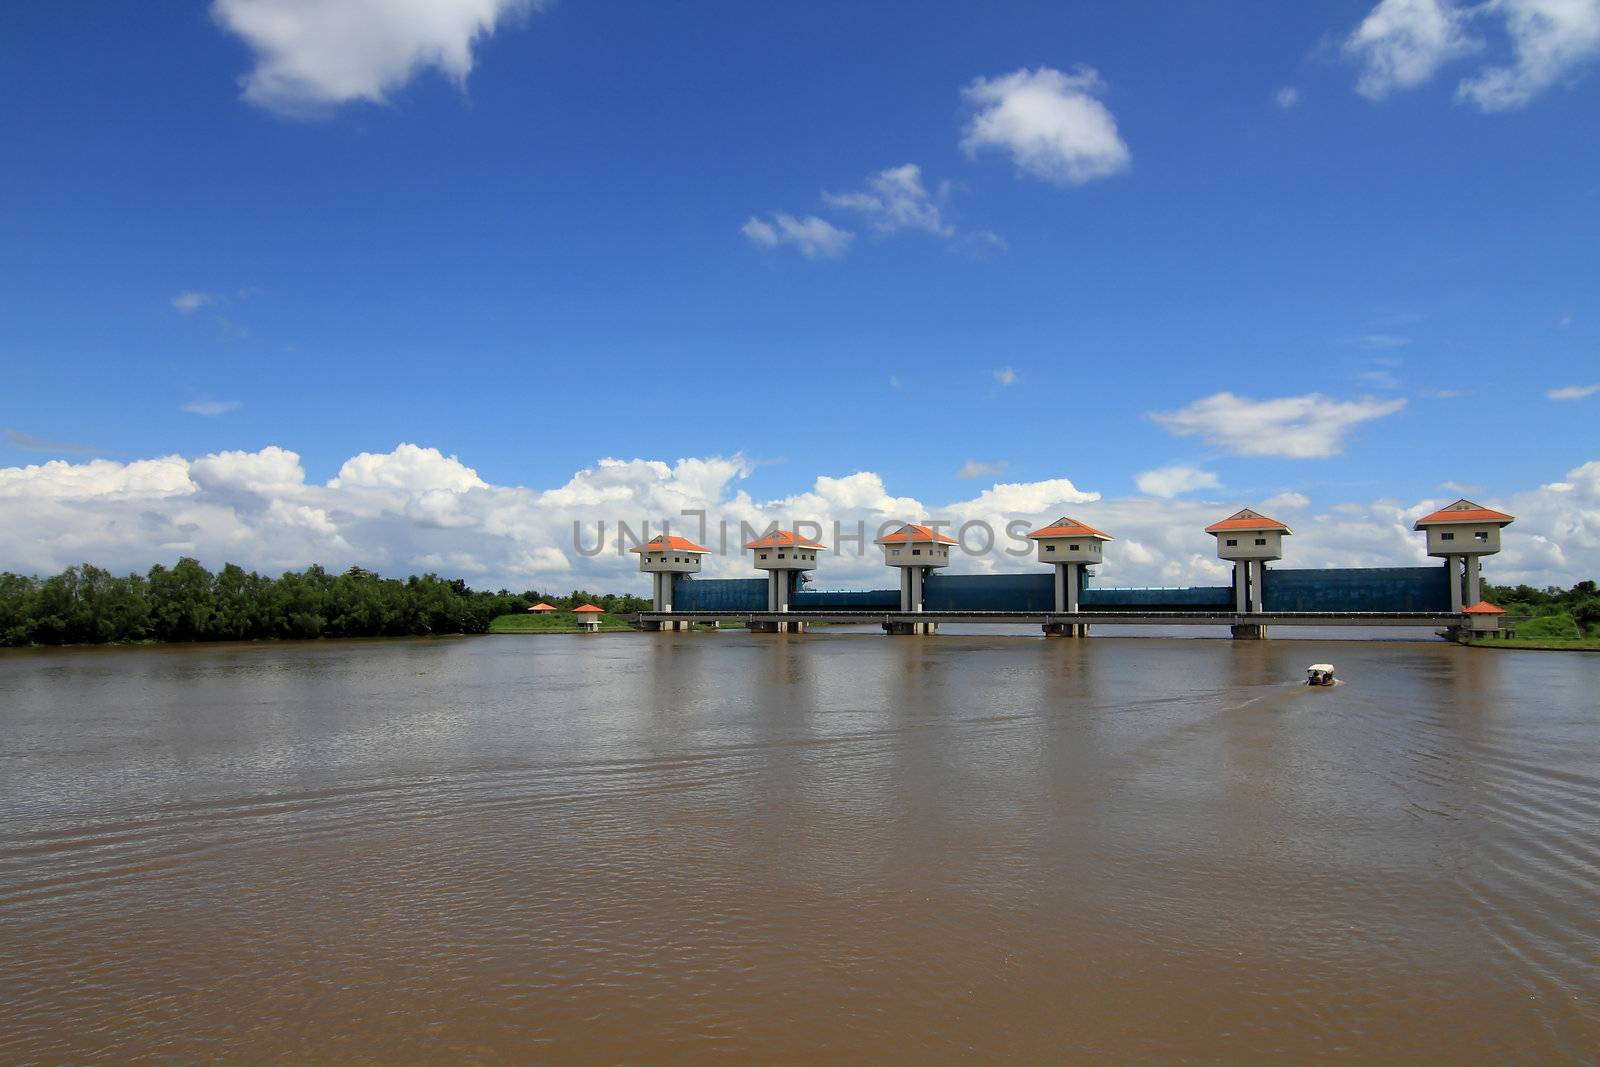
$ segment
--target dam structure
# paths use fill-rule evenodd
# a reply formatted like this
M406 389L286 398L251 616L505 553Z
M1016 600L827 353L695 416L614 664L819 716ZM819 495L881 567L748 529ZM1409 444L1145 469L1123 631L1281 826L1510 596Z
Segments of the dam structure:
M704 549L682 538L661 536L640 547L641 568L655 576L652 609L636 616L642 630L679 630L722 620L740 620L756 631L801 633L807 623L876 623L892 635L933 635L941 622L1039 625L1047 636L1087 638L1091 626L1156 625L1227 625L1236 639L1262 639L1273 626L1412 626L1442 629L1459 638L1497 626L1498 609L1481 601L1480 559L1499 550L1502 530L1514 517L1464 500L1419 519L1413 529L1426 535L1428 553L1443 560L1443 566L1303 569L1268 566L1283 560L1289 526L1247 507L1207 527L1220 559L1233 565L1229 585L1123 589L1094 585L1092 567L1103 563L1116 538L1078 518L1063 516L1027 535L1035 544L1040 573L949 574L954 539L924 525L908 523L877 540L887 566L899 573L898 589L812 589L808 579L826 548L791 531L774 531L745 545L763 578L706 579L697 577Z

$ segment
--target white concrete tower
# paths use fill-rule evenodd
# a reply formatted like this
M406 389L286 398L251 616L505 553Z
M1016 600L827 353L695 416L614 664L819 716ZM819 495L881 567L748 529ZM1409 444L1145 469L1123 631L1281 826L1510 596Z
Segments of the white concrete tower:
M900 611L905 612L919 612L923 610L924 585L928 572L932 569L948 566L950 561L950 547L958 543L955 539L918 524L906 524L898 530L877 539L876 543L884 549L886 564L901 571L900 594Z
M1293 534L1289 527L1250 508L1244 508L1227 518L1207 527L1206 532L1216 536L1219 558L1234 563L1235 611L1239 614L1263 612L1264 571L1266 562L1282 559L1282 537Z
M752 552L754 566L768 573L767 611L772 612L788 612L789 598L797 573L816 569L817 552L824 550L825 546L800 536L792 531L779 530L748 543L744 547Z
M1475 605L1481 601L1480 560L1482 556L1497 553L1501 546L1501 529L1514 521L1514 516L1462 499L1415 521L1414 530L1426 533L1426 547L1428 555L1443 558L1448 572L1452 612L1461 613L1465 605Z
M711 550L679 536L662 534L630 550L640 554L640 571L653 574L653 611L672 612L672 585L675 575L697 573L701 570L701 557Z
M1055 571L1054 611L1076 613L1079 609L1079 593L1083 566L1102 563L1103 543L1114 538L1109 535L1075 519L1063 516L1048 525L1026 535L1037 542L1039 562L1054 565Z

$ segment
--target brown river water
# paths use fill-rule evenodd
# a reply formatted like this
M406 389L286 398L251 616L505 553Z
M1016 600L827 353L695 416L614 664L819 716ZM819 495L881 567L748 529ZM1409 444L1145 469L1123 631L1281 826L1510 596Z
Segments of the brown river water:
M1591 1063L1600 1058L1600 656L1465 649L1433 641L1096 639L1051 641L995 633L912 638L819 632L808 635L624 634L0 653L0 1063L477 1063L1478 1062ZM1344 684L1322 690L1299 685L1306 663L1333 660Z

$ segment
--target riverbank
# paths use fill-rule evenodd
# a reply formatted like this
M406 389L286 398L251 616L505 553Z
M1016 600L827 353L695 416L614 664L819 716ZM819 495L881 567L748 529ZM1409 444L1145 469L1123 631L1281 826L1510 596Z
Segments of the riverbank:
M496 617L489 624L488 634L580 633L576 615L572 612L556 612L545 614L509 614ZM628 631L632 629L622 618L602 614L599 618L601 632L615 632Z
M1565 651L1591 651L1600 652L1600 637L1593 636L1564 638L1563 637L1480 637L1469 641L1470 647L1534 650Z

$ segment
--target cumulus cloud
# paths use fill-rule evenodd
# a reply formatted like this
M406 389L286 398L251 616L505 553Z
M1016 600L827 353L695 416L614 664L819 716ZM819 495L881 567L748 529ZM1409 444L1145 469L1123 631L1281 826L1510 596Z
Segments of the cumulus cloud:
M1347 434L1360 424L1398 412L1406 405L1405 399L1339 401L1317 394L1258 400L1223 392L1196 401L1175 412L1151 414L1154 420L1176 436L1201 436L1206 442L1241 456L1275 456L1291 458L1325 458L1342 452Z
M1509 61L1484 66L1458 83L1456 97L1490 113L1522 107L1546 88L1571 76L1600 53L1600 0L1499 0L1473 5L1447 0L1381 0L1344 43L1345 52L1361 64L1356 90L1371 99L1380 101L1395 90L1411 88L1428 81L1444 64L1482 50L1485 42L1473 33L1474 27L1499 21L1512 50Z
M1262 501L1262 507L1275 511L1296 511L1309 507L1311 502L1309 497L1302 493L1290 490L1278 493Z
M197 400L182 405L181 410L187 413L207 417L214 417L229 413L239 409L242 405L241 401L231 400Z
M1168 466L1144 472L1136 476L1135 483L1141 492L1161 498L1171 498L1180 494L1197 490L1220 487L1219 478L1212 472L1185 466Z
M1512 63L1490 66L1459 83L1458 98L1472 101L1485 111L1502 111L1522 106L1546 88L1570 74L1600 53L1600 0L1501 0L1496 9L1504 15L1513 50Z
M1018 380L1018 373L1012 368L1008 366L1007 367L995 370L993 376L996 382L1002 386L1009 386L1015 384Z
M963 90L963 98L976 109L960 144L970 156L991 148L1008 152L1020 173L1062 184L1081 184L1119 172L1129 167L1130 152L1119 135L1114 117L1098 98L1105 90L1096 70L1080 65L1070 74L1046 67L1031 71L1025 68L990 79L977 78Z
M1600 383L1581 386L1575 385L1548 390L1546 395L1549 399L1561 401L1572 401L1586 398L1600 391Z
M759 246L771 248L786 244L794 245L807 258L831 258L843 254L854 237L853 233L835 226L825 220L815 216L807 216L803 220L782 212L773 214L770 222L754 217L749 218L741 229L746 238Z
M1299 102L1299 94L1297 88L1290 86L1286 86L1278 89L1274 97L1277 104L1281 109L1288 110L1294 108Z
M1397 89L1411 88L1428 80L1445 62L1480 48L1482 43L1467 36L1461 15L1448 0L1381 0L1344 43L1345 52L1362 63L1356 91L1373 100L1381 100Z
M308 483L299 456L286 448L220 452L189 459L175 455L124 463L100 459L0 468L0 568L40 574L89 560L122 572L192 554L212 567L229 560L269 572L316 563L338 570L357 564L395 575L432 570L466 578L482 588L585 587L643 590L635 556L617 550L619 520L637 537L660 531L663 519L716 550L704 569L712 577L749 577L753 572L740 547L741 528L815 520L831 550L839 521L845 543L822 559L816 581L827 586L893 586L871 541L881 525L934 519L976 551L986 547L981 522L1000 536L993 552L957 561L960 572L1036 571L1032 552L1005 537L1008 522L1030 529L1066 512L1117 536L1096 581L1132 585L1226 581L1227 573L1203 527L1250 501L1130 498L1108 500L1065 479L996 484L969 498L934 504L894 493L874 471L818 476L806 490L778 499L753 499L741 484L753 468L743 457L602 460L547 489L489 484L467 464L436 449L405 443L390 452L354 456L325 484ZM1600 573L1600 459L1568 470L1559 481L1484 501L1517 515L1501 553L1486 564L1491 580L1563 583ZM1271 511L1297 512L1285 566L1391 566L1429 563L1411 522L1449 500L1340 502L1317 511L1303 493L1288 492L1254 503ZM607 522L602 542L595 524Z
M255 54L255 67L241 80L246 101L283 114L302 116L352 101L385 102L389 93L431 67L461 85L473 67L473 46L509 18L541 6L534 0L214 0L210 13L218 25L242 39Z
M965 480L983 477L994 477L1004 473L1008 466L1008 461L1002 460L991 462L986 462L968 458L962 466L956 473L955 478Z
M948 237L954 234L954 229L943 220L939 201L943 195L936 199L924 186L920 167L912 162L901 166L885 169L867 180L865 189L846 193L823 193L823 200L832 207L859 212L867 218L874 229L885 232L913 229Z

